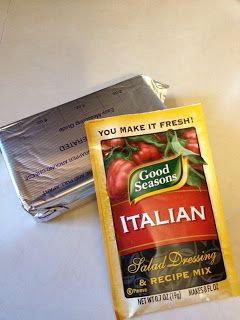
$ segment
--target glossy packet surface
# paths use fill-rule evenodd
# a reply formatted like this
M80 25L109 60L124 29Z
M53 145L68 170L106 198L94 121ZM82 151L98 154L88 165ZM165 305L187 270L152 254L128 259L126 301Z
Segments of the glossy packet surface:
M106 119L90 121L85 124L90 151L91 160L106 252L111 284L114 307L117 319L125 319L150 312L238 295L239 291L230 251L206 129L201 104L185 107L141 114L119 116Z

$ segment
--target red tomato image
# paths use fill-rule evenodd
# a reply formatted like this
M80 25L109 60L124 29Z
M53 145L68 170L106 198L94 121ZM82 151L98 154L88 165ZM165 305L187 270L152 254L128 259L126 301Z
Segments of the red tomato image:
M197 138L195 129L191 128L190 129L186 129L182 135L181 134L181 138L186 139L188 142L185 147L187 149L197 154L200 154L200 152Z
M125 198L127 198L128 188L128 180L129 174L136 166L136 164L132 161L127 160L123 159L116 159L111 162L111 163L108 169L107 174L107 189L110 199L115 200L121 200Z
M146 142L136 142L132 143L131 141L130 145L132 146L136 146L138 147L138 151L132 155L132 160L138 165L145 163L151 162L162 158L163 156L159 149L153 145L145 143Z
M166 144L167 142L167 138L165 134L163 133L157 133L153 135L161 142Z
M114 138L116 139L107 140L102 142L102 146L103 154L106 155L108 154L111 149L115 147L120 150L122 150L125 145L124 139L120 138Z

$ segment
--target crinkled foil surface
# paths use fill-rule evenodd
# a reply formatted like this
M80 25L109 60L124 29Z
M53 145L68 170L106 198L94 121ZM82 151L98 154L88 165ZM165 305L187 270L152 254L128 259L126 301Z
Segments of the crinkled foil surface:
M47 221L59 215L87 199L95 193L93 183L88 147L83 123L88 120L123 114L146 112L165 108L163 103L165 98L168 86L145 76L137 76L130 79L80 98L0 128L0 148L6 163L18 196L25 210L39 221Z

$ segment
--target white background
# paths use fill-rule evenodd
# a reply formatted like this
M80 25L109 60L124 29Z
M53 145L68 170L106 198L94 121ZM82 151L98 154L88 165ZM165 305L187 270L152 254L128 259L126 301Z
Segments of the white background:
M167 103L170 107L202 102L204 106L211 145L228 229L236 263L240 266L239 250L240 245L239 232L240 226L239 195L240 131L239 127L240 105L240 1L234 0L175 0L161 1L133 0L127 1L85 0L0 0L0 126L76 98L137 74L145 74L170 85ZM96 203L93 201L49 223L37 224L20 206L1 156L0 158L0 319L28 320L57 319L105 319L114 319ZM235 298L148 315L140 319L189 319L230 319L239 320L240 298Z

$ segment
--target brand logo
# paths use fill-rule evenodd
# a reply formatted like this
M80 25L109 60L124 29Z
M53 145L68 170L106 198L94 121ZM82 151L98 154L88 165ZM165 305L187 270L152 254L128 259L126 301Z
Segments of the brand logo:
M188 176L188 160L181 155L179 155L174 157L163 160L139 167L132 171L129 177L128 184L128 189L129 201L130 203L134 201L136 203L141 200L147 197L165 192L176 190L182 187L186 183Z

